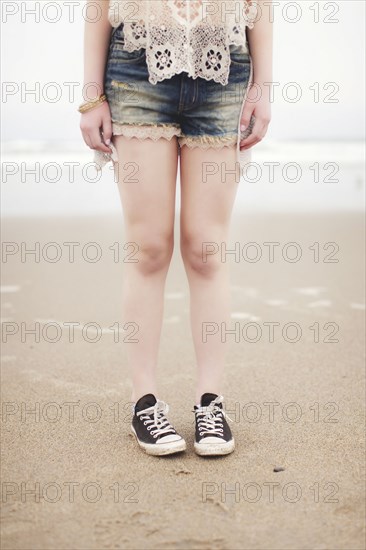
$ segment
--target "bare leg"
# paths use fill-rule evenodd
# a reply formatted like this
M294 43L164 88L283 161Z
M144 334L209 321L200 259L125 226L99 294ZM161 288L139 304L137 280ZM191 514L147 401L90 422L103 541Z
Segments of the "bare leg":
M225 345L221 338L221 322L229 329L230 313L229 271L227 262L222 262L220 250L207 258L202 252L202 243L216 243L212 246L221 248L221 243L227 243L230 218L239 180L238 166L236 163L235 146L225 147L219 151L212 148L205 150L183 146L181 153L181 185L182 189L181 212L181 251L190 287L191 324L198 369L198 377L195 403L199 403L200 396L206 392L221 394L222 373L225 362ZM216 335L207 336L207 343L203 340L204 323L209 323L218 328ZM216 175L208 176L205 182L203 175L206 166L205 162L216 168ZM221 169L224 162L225 170Z
M118 171L118 183L124 217L126 243L135 243L127 250L126 255L138 247L138 252L130 259L138 262L125 262L124 267L123 300L123 315L124 323L136 323L139 332L133 337L139 341L135 343L126 343L127 358L132 374L133 392L131 398L134 402L147 393L157 394L156 371L163 314L164 290L165 282L174 246L174 222L177 162L178 157L176 138L169 140L162 138L155 142L149 139L141 141L135 138L129 139L119 135L115 140L119 160Z

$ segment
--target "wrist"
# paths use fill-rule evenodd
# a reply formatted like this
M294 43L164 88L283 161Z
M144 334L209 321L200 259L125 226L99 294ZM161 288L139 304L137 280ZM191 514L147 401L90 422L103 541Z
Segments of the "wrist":
M82 95L84 102L88 102L96 100L100 96L104 95L104 86L102 83L94 81L89 81L83 84Z
M107 101L106 95L104 94L98 96L94 99L90 101L86 101L79 106L78 111L82 114L86 113L97 108L105 102Z

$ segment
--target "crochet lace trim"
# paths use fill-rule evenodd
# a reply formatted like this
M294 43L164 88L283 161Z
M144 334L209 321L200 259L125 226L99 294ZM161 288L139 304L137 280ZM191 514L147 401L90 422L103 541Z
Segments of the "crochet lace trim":
M179 137L179 141L180 145L186 145L189 147L198 147L204 149L212 147L221 148L225 146L229 146L236 143L237 139L237 135L227 136L212 136L208 135L194 136L182 136L181 130L178 125L160 123L156 125L150 125L143 123L125 124L113 122L113 135L122 135L128 138L136 138L141 140L150 139L156 141L162 138L170 140L175 136Z
M135 124L123 124L113 122L113 136L122 135L128 139L135 138L141 140L152 139L154 142L162 138L170 140L177 135L180 147L184 145L190 148L194 148L207 149L212 148L219 149L237 144L238 135L226 136L182 136L180 128L171 124L149 125L137 123ZM94 155L94 160L97 170L101 170L109 162L118 162L118 154L112 139L111 148L112 154L96 151Z
M113 135L122 135L128 138L134 137L142 140L150 138L154 141L164 138L171 140L175 136L181 135L181 131L179 127L171 124L166 124L162 123L157 125L149 125L137 123L133 124L124 124L113 122Z
M179 139L180 146L185 145L191 148L197 147L201 149L217 148L220 149L226 146L230 146L237 143L237 135L232 136L184 136Z

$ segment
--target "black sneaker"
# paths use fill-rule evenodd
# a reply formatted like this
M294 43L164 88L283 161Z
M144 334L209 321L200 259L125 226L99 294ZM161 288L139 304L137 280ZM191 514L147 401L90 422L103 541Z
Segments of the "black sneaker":
M154 455L166 455L184 451L186 448L186 442L175 430L166 417L169 407L165 402L156 399L153 394L147 394L138 400L133 409L134 414L132 421L131 430L135 436L140 447L144 449L147 454Z
M222 406L223 396L219 396L211 393L206 393L201 396L200 406L194 406L196 428L195 431L195 439L194 448L197 454L206 456L215 455L224 455L233 452L235 446L235 442L230 429L227 423L226 418L230 419L223 410Z

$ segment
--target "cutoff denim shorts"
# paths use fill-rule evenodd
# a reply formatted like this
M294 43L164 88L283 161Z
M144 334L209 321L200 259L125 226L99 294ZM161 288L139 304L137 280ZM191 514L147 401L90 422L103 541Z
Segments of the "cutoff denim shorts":
M123 22L112 31L104 82L105 91L111 112L113 131L113 135L123 135L130 137L157 139L163 137L169 139L177 135L178 155L182 145L205 148L236 144L237 156L239 163L249 159L249 150L240 153L240 120L247 89L252 77L252 62L248 47L230 45L230 56L231 60L229 77L226 85L199 77L194 79L185 72L180 73L155 84L150 83L145 49L141 48L131 52L124 50L124 39ZM108 155L103 154L106 163Z

